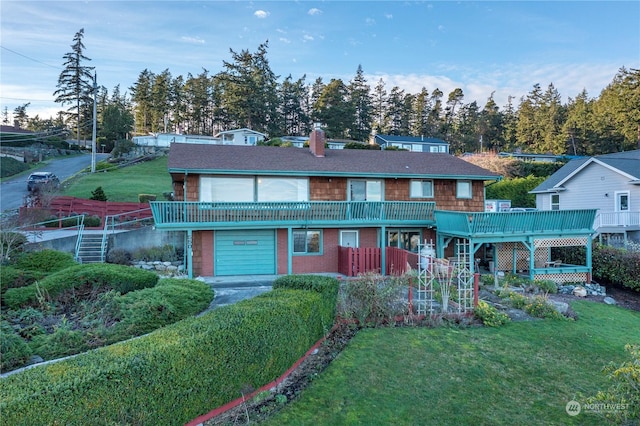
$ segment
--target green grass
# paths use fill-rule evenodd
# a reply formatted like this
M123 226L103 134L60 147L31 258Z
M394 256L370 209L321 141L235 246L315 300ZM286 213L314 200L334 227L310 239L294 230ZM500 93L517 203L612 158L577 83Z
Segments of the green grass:
M163 192L170 192L172 188L171 178L167 168L167 157L165 156L154 160L105 172L98 172L91 174L85 174L75 179L62 191L62 195L88 199L97 187L101 186L107 197L108 201L125 202L138 202L138 194L155 194L158 201L164 200Z
M607 388L609 383L600 370L611 361L618 363L626 359L625 343L640 343L640 313L602 304L581 301L571 305L580 318L576 321L559 321L545 320L512 323L498 328L393 328L367 329L359 332L349 345L319 378L315 379L297 400L270 419L269 424L322 425L470 425L600 425L604 420L592 413L582 413L572 418L564 411L568 401L575 400L584 404L587 397Z

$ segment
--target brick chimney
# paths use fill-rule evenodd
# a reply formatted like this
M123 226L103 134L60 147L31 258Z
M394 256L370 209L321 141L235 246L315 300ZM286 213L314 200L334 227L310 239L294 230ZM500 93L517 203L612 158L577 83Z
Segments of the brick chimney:
M310 133L309 146L310 150L312 154L316 157L325 157L325 134L323 130L317 127Z

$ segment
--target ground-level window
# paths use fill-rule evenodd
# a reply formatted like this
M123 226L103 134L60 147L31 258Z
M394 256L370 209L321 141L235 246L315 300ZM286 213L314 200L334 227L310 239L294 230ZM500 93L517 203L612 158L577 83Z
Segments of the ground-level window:
M322 235L320 230L293 230L293 252L296 254L317 254L321 253L321 237Z
M551 204L551 210L560 210L560 198L559 194L552 194L551 197L551 201L550 206Z
M465 180L459 180L457 181L456 192L456 197L459 198L472 198L472 185L471 181Z
M411 180L410 185L410 198L433 198L434 194L433 187L433 180Z
M391 230L387 232L387 245L391 247L395 247L413 252L418 252L418 245L420 242L420 230Z

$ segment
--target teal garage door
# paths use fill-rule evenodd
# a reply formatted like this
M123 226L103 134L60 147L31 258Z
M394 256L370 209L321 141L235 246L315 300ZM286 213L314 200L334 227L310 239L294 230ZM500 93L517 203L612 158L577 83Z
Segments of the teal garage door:
M214 245L215 249L214 256L215 268L213 273L217 276L242 275L272 275L276 273L275 231L271 230L252 230L248 231L238 230L236 231L216 231Z

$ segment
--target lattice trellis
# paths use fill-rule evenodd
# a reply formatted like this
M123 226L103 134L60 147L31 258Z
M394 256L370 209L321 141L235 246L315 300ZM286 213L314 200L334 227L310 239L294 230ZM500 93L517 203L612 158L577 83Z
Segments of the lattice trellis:
M454 313L460 314L470 312L473 308L474 295L473 276L470 271L468 245L462 243L458 244L458 257L453 260L436 258L432 243L425 243L418 246L420 255L418 265L418 284L416 308L419 315L432 315L438 313L444 315Z
M557 283L575 283L579 282L583 283L585 282L589 282L588 278L588 274L585 272L573 272L569 273L547 274L536 274L533 279L540 280L549 280L553 281Z
M562 247L581 246L585 246L587 243L587 237L568 237L566 238L538 239L534 240L534 247L538 248L541 247Z

